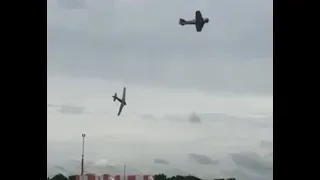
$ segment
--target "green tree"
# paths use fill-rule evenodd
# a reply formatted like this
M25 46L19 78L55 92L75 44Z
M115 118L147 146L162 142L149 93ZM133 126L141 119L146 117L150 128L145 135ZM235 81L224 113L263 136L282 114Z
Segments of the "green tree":
M189 175L183 178L186 180L202 180L200 178L193 176Z
M164 174L156 174L158 175L154 175L154 180L167 180L167 176Z
M51 180L68 180L68 178L61 174L58 174L54 176Z
M201 180L200 178L193 176L189 175L187 176L175 175L177 176L168 177L164 174L156 174L158 175L154 175L154 180ZM231 178L223 179L225 178L222 178L218 179L213 179L216 180L236 180L235 178Z

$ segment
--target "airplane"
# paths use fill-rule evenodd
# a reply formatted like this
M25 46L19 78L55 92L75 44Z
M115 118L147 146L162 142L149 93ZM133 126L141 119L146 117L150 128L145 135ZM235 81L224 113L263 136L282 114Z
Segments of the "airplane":
M187 21L181 18L179 20L179 24L182 25L182 26L192 24L190 25L195 25L196 27L197 32L201 32L204 25L204 24L209 22L209 18L203 18L201 13L200 11L196 11L195 15L195 19L193 20L191 20Z
M127 105L126 100L126 87L124 87L123 92L122 98L121 100L118 96L117 98L117 94L116 92L114 96L111 97L113 97L113 101L118 100L121 104L119 109L118 116L119 116L121 112L123 107L126 105Z

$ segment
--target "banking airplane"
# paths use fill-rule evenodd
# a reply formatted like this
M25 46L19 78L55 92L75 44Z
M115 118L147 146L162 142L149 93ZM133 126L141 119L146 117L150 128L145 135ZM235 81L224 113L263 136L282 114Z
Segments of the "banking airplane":
M121 112L123 107L126 105L127 105L126 100L126 87L124 87L123 92L122 99L121 99L117 97L117 93L116 92L114 96L111 97L113 97L113 101L117 100L121 103L120 106L119 110L118 115L119 116Z
M179 24L183 26L184 25L195 25L197 32L201 32L204 25L204 24L209 22L209 18L203 18L201 13L200 11L196 11L195 15L195 19L193 20L191 20L187 21L181 18L179 20Z

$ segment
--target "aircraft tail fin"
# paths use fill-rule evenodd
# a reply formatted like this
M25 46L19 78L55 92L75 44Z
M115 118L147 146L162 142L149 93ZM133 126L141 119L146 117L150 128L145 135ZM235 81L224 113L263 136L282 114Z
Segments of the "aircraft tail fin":
M185 20L181 18L179 20L179 24L181 25L185 25L186 24L186 20Z
M117 94L116 92L114 96L111 97L113 97L113 101L115 101L117 96Z

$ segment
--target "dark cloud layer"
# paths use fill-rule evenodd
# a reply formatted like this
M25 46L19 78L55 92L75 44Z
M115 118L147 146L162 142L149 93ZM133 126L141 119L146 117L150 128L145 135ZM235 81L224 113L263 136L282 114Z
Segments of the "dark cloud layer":
M210 165L214 165L219 164L219 161L215 160L213 160L209 157L203 154L199 154L191 153L188 155L189 158L193 160L197 163L199 164Z
M159 158L156 158L152 161L156 164L170 164L167 160Z

